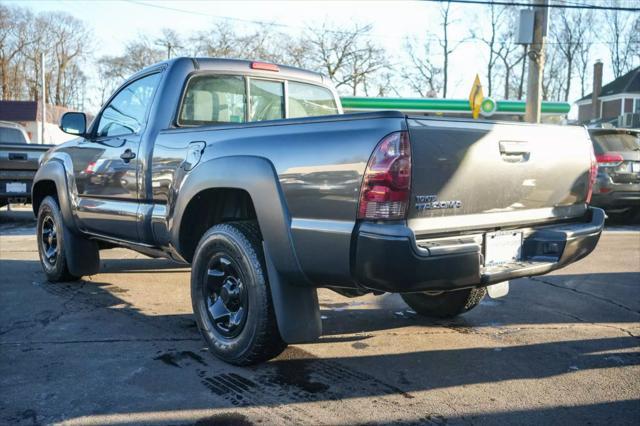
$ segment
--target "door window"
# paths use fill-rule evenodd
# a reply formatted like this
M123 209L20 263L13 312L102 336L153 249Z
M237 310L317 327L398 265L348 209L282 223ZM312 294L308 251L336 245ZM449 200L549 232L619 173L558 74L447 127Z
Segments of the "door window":
M160 78L160 74L156 73L142 78L133 82L120 91L103 110L98 126L96 136L101 137L108 137L139 133L145 122L146 115L153 99L154 94Z
M284 91L282 82L250 79L250 96L251 108L250 121L259 121L280 119L284 118Z

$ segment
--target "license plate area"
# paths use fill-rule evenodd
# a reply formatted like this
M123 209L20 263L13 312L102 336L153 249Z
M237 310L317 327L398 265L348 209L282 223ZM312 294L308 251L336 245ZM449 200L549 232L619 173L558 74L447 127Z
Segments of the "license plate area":
M633 162L631 163L632 173L640 173L640 162Z
M25 193L27 190L27 185L26 183L16 182L10 182L6 184L6 192L9 193Z
M522 232L512 231L501 231L485 234L485 266L493 266L516 262L521 260L523 236Z

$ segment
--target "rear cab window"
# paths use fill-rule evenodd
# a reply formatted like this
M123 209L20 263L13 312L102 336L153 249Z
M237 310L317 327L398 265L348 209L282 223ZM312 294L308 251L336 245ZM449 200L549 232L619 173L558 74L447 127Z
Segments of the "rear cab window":
M305 117L312 116L330 115L339 114L333 93L329 90L323 87L305 83L290 81L288 85L289 118Z
M592 139L594 143L594 151L598 154L602 154L606 152L621 152L636 151L640 149L640 135L631 133L623 133L598 133L592 134Z
M13 143L26 144L27 141L23 133L19 129L7 127L0 127L0 144L9 144Z
M332 91L324 87L308 83L286 80L280 80L240 75L202 74L190 78L184 91L178 114L177 126L195 126L250 122L338 114L338 108Z
M250 78L250 121L260 121L281 119L285 118L284 87L284 82L257 79Z

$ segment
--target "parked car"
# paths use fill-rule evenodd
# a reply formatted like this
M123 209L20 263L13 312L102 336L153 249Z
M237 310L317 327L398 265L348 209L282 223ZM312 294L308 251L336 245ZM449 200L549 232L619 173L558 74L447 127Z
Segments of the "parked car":
M451 317L474 308L488 291L496 297L505 293L507 279L545 274L589 255L597 244L604 224L604 211L588 206L596 169L589 137L584 128L407 116L395 111L341 115L340 99L326 77L300 69L256 62L215 59L179 58L146 68L126 81L107 102L90 127L82 113L66 113L61 120L61 129L79 137L48 152L37 175L33 191L33 209L37 216L38 249L43 270L50 281L70 280L99 271L99 249L115 245L192 264L191 295L196 322L212 353L231 364L245 365L267 360L279 354L288 343L307 342L319 337L322 328L316 288L325 287L349 297L372 293L399 292L410 307L423 315ZM138 177L123 185L123 175Z
M608 215L617 220L629 222L640 223L640 130L620 129L589 129L598 165L597 177L593 192L592 204L605 209Z
M38 166L39 158L53 145L45 145L31 144L28 135L22 126L10 122L0 121L0 207L4 207L10 203L26 203L30 201L32 181Z

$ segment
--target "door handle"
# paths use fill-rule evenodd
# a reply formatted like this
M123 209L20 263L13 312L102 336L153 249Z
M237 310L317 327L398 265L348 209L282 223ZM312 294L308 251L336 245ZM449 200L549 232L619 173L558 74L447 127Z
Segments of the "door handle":
M127 163L136 157L136 154L130 149L126 149L120 156L121 159L126 163Z
M500 153L503 159L508 162L519 162L528 161L530 154L530 147L528 142L510 141L499 141L499 147Z

